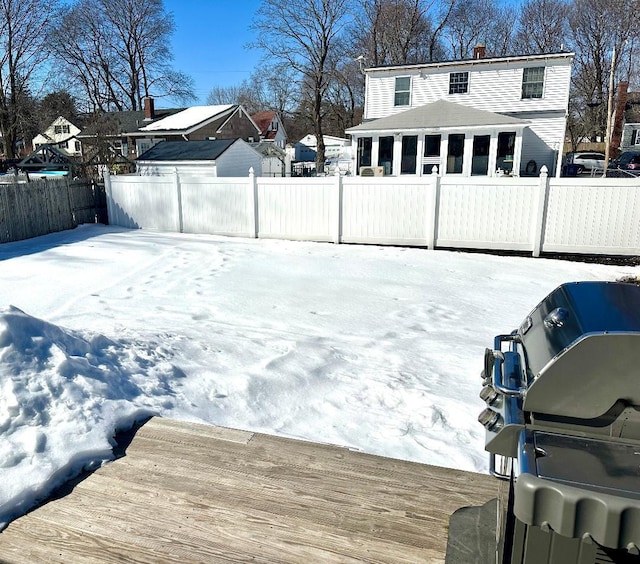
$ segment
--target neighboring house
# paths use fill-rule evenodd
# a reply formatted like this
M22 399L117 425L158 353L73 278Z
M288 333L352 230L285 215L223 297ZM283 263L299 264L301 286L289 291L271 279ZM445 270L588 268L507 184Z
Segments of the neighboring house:
M228 139L242 139L248 142L259 142L261 131L241 105L210 105L208 106L195 106L183 110L144 126L129 135L136 139L137 153L140 155L160 140L173 141L194 141Z
M294 144L293 149L293 160L297 161L310 162L315 161L317 152L317 140L315 135L309 134ZM351 142L349 139L325 135L323 136L325 147L325 158L342 157L350 155L351 147Z
M56 148L61 154L72 157L79 157L82 153L82 146L80 140L76 137L81 133L81 129L65 118L59 115L44 132L33 138L32 142L33 150L36 151L45 144Z
M286 148L287 138L286 131L278 113L272 110L270 111L265 111L254 114L251 117L260 130L260 137L262 141L272 142L277 146L282 149Z
M219 140L182 141L164 141L156 144L143 154L136 160L137 174L142 175L165 175L177 172L183 175L188 175L222 177L244 177L248 176L250 168L254 169L255 176L262 176L262 156L242 139L221 139Z
M179 112L184 109L155 109L153 98L144 98L144 109L139 111L120 111L106 112L89 116L87 125L77 137L83 143L83 151L85 159L102 158L108 153L120 155L126 159L133 160L143 152L162 139L151 141L148 145L138 146L138 132L141 128ZM141 147L144 151L138 152Z
M363 123L347 130L357 150L355 157L355 173L361 173L364 166L368 175L372 168L382 167L385 174L396 174L429 175L435 165L442 175L450 174L492 176L505 174L524 175L538 174L542 166L546 164L550 175L559 175L566 124L573 53L484 58L484 48L477 46L472 60L380 67L365 69L366 83Z
M625 123L623 127L620 148L621 151L636 150L640 150L640 123Z

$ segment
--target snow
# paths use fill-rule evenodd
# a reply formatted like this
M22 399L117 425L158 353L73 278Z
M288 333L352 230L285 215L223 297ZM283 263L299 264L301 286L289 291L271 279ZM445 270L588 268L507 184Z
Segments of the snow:
M0 465L4 482L0 492L0 527L21 514L70 477L113 458L113 434L150 415L201 422L343 446L375 454L485 473L487 469L483 430L475 419L484 406L478 396L483 352L497 334L512 330L544 296L564 281L610 279L640 274L639 268L405 248L244 239L125 230L106 226L83 226L75 230L0 246Z
M140 131L155 131L186 130L231 109L233 105L208 105L206 106L193 106L154 122L140 129Z

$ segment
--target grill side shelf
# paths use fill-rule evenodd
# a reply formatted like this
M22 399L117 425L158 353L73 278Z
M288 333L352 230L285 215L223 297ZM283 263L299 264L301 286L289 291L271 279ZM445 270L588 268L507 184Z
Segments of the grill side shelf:
M514 513L523 523L552 530L565 537L582 539L588 542L592 540L605 547L628 550L632 554L640 554L640 493L638 489L638 459L640 455L640 448L634 443L613 442L541 432L522 432L518 462L520 472L516 479Z

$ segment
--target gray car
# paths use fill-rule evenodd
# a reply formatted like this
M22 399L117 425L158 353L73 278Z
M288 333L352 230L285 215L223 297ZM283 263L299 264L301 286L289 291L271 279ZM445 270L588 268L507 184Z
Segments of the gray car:
M584 151L582 152L570 152L565 155L563 163L567 165L575 164L577 168L576 172L579 173L584 171L599 170L604 170L605 156L603 153L590 151Z

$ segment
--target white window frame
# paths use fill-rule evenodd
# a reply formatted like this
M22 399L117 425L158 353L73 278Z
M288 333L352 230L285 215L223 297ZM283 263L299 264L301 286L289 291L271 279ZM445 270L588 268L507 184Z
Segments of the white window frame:
M395 77L394 88L394 107L403 106L410 106L411 102L411 76L401 76L399 77ZM398 84L399 80L408 80L408 88L404 89L405 88L399 89ZM406 103L401 103L399 100L399 96L406 96Z
M544 98L544 89L546 74L546 67L526 67L523 69L522 80L522 94L521 92L522 99L533 99L535 100ZM527 76L530 71L539 71L542 70L542 78L541 80L537 78L534 81ZM536 86L536 92L531 92L532 88ZM539 86L539 95L536 95L538 92L537 86Z

